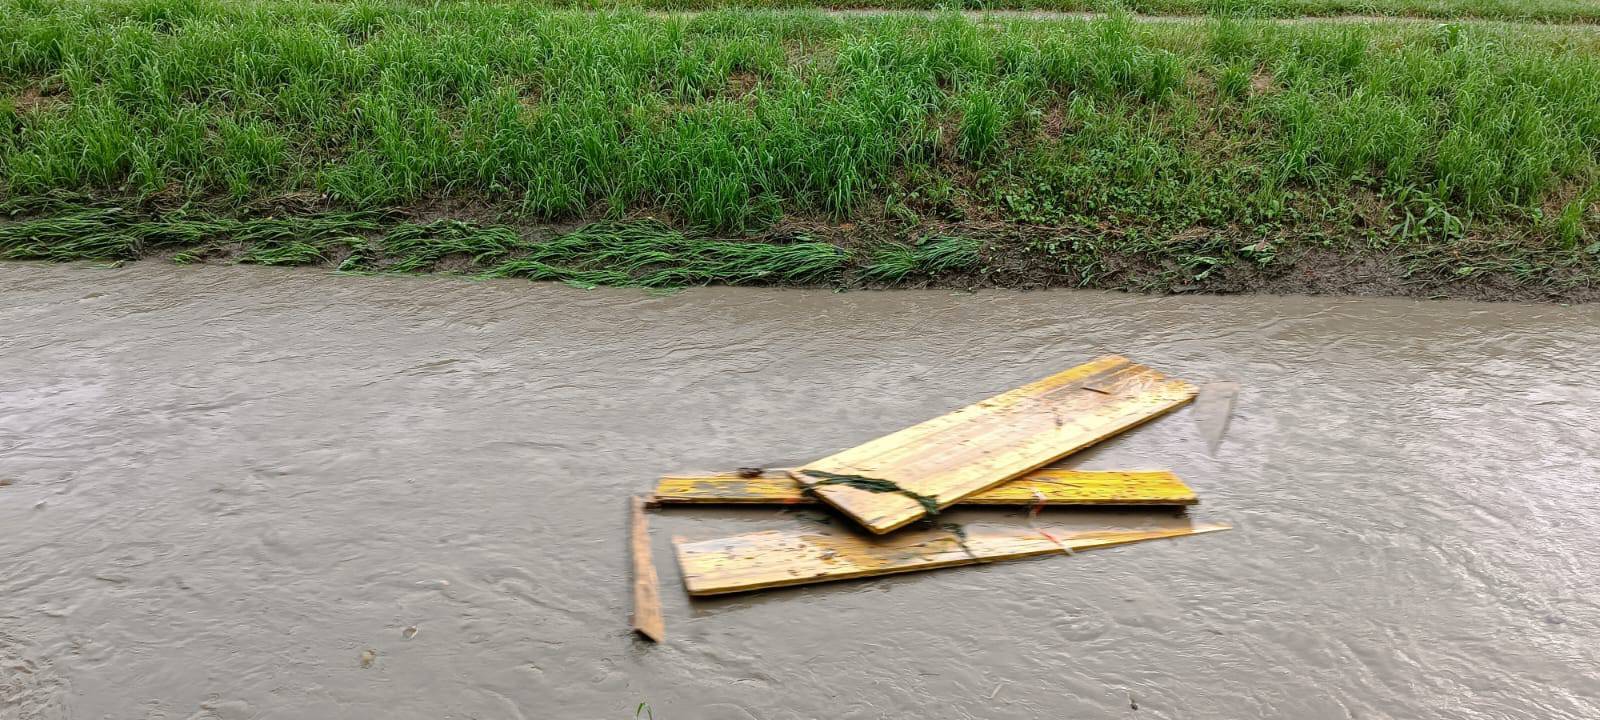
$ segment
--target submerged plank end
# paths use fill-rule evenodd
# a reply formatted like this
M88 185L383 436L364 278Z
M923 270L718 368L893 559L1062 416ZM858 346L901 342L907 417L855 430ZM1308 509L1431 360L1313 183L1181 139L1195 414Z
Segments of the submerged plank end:
M648 522L645 512L646 499L636 496L631 499L631 545L633 568L633 604L632 627L640 635L654 642L662 642L665 637L664 620L661 609L657 574L653 563L648 533Z

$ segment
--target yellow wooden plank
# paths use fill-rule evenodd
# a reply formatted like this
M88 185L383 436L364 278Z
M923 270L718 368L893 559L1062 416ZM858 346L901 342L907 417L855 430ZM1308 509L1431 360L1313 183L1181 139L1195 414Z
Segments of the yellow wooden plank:
M657 572L653 564L648 532L648 523L642 498L634 497L631 504L631 543L633 566L633 585L634 607L632 622L634 630L652 641L661 642L664 638L664 621L660 603Z
M1199 502L1197 495L1170 471L1098 471L1055 469L1041 469L959 500L958 505L1193 505ZM797 505L818 503L817 499L805 491L783 470L769 470L750 478L734 473L683 474L663 476L650 499L653 504L730 504Z
M920 496L941 508L1010 480L1172 410L1194 399L1195 387L1118 356L1107 356L804 466L791 476L812 486L816 495L854 518L874 533L888 533L927 514ZM848 484L833 484L839 475L868 478L904 492L876 491Z
M1052 536L1031 529L977 530L959 534L946 529L919 530L879 537L821 531L770 531L696 542L673 539L687 590L691 596L704 596L983 563L1084 550L1230 529L1226 524L1164 530L1091 532Z

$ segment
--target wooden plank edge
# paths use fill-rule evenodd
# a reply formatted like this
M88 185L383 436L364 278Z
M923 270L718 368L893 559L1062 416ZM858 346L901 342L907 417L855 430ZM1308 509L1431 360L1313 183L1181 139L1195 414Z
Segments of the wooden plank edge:
M989 489L963 498L948 506L1031 507L1037 505L1048 507L1097 507L1114 506L1163 507L1193 506L1202 504L1198 494L1178 477L1168 470L1129 470L1113 469L1083 471L1087 473L1115 473L1128 475L1159 474L1170 476L1171 481L1187 491L1187 495L1158 498L1093 498L1068 500L1048 498L1042 502L1034 498L989 498L985 494L1004 487L1006 483L1029 481L1029 476L1025 474ZM732 481L743 479L731 472L708 472L670 474L659 477L656 491L646 497L647 507L710 505L715 506L815 506L824 504L812 494L803 492L791 497L747 497L688 496L660 491L664 483L679 480ZM785 469L775 469L774 472L791 472Z
M1169 378L1169 380L1187 385L1188 390L1183 397L1154 412L1139 418L1124 426L1091 441L1052 457L1008 478L1004 478L988 485L967 493L962 497L991 489L1112 438L1120 436L1157 419L1164 417L1193 402L1199 390L1192 384L1182 380ZM919 507L911 514L904 514L889 522L870 522L835 502L829 493L819 491L821 498L871 532L878 535L888 534L927 516L927 512ZM939 504L938 508L942 510L958 502L961 497ZM799 473L791 472L793 476Z
M633 570L633 600L632 627L640 635L654 642L662 642L665 637L664 620L660 604L659 581L653 562L648 533L648 521L645 512L645 499L634 495L631 499L631 543Z
M853 580L973 565L1037 558L1065 553L1062 549L1042 548L1002 560L954 556L947 560L909 567L891 567L874 570L868 569L828 576L824 578L794 578L729 588L697 589L688 583L686 575L685 590L692 597L709 597L840 581Z
M697 589L689 584L690 572L683 558L683 546L692 542L680 536L673 537L674 552L685 582L685 590L692 598L709 597L807 585L933 570L977 564L989 564L1039 558L1053 555L1116 547L1152 540L1176 538L1233 530L1233 526L1226 524L1210 524L1176 529L1148 531L1090 531L1052 539L1056 546L1003 559L985 558L965 558L904 568L887 568L876 571L867 570L830 576L821 579L801 578L785 581L729 588L709 589ZM1021 534L1030 537L1040 535L1036 530Z

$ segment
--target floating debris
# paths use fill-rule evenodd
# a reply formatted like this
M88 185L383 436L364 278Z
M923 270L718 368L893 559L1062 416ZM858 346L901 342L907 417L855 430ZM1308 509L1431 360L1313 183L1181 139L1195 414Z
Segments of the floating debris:
M818 496L878 534L891 532L958 500L993 487L1179 407L1195 398L1195 387L1118 356L1107 356L798 468L796 478L812 487ZM892 485L893 491L861 487L850 482L829 482L830 476L854 476Z
M1195 386L1113 354L797 468L740 467L729 473L671 475L660 478L652 496L632 499L632 549L634 568L634 630L659 642L665 633L644 510L645 506L712 504L788 506L827 503L866 529L831 527L831 517L820 518L827 527L764 531L705 541L672 540L687 593L698 597L1050 555L1231 529L1226 525L1068 533L1033 525L1045 506L1187 506L1200 502L1195 492L1170 471L1040 469L1047 464L1162 415L1196 399ZM899 530L915 520L932 517L953 504L1028 507L1026 527L980 530L954 523ZM1222 428L1238 384L1220 383L1208 387L1224 402Z
M769 531L695 542L673 539L687 590L692 597L714 595L1007 560L1080 551L1152 540L1230 530L1225 524L1164 530L1087 532L1054 537L1044 532L1018 529L953 532L945 528L899 532L884 538L818 531Z
M648 534L648 522L642 498L631 498L632 551L634 580L634 608L632 622L634 630L650 640L658 643L664 640L665 634L659 595L657 574L653 564Z
M1197 495L1173 473L1162 470L1140 471L1115 470L1097 471L1057 469L1041 469L962 499L957 505L1079 506L1083 505L1193 505L1199 502ZM724 474L672 475L662 477L649 500L651 505L709 504L813 505L820 501L805 491L783 471L779 470L748 478L740 472Z

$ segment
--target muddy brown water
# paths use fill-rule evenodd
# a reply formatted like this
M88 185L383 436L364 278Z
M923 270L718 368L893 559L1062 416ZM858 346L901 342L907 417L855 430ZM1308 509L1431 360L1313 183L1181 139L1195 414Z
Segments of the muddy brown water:
M442 278L352 277L237 267L178 268L147 261L122 268L0 264L0 635L0 718L631 718L641 702L660 720L847 718L1598 718L1600 707L1600 388L1594 378L1600 308L1283 297L1151 297L1085 292L849 292L704 288L670 295ZM624 498L664 471L801 463L1109 351L1200 381L1240 382L1232 423L1213 456L1188 409L1075 458L1078 467L1172 467L1203 495L1194 520L1235 522L1237 531L1060 557L689 602L682 593L668 541L815 523L826 516L765 510L656 513L653 521L670 641L648 646L629 634ZM1061 512L1052 519L1086 526L1137 527L1175 521L1169 512ZM974 521L1018 522L1007 510Z

